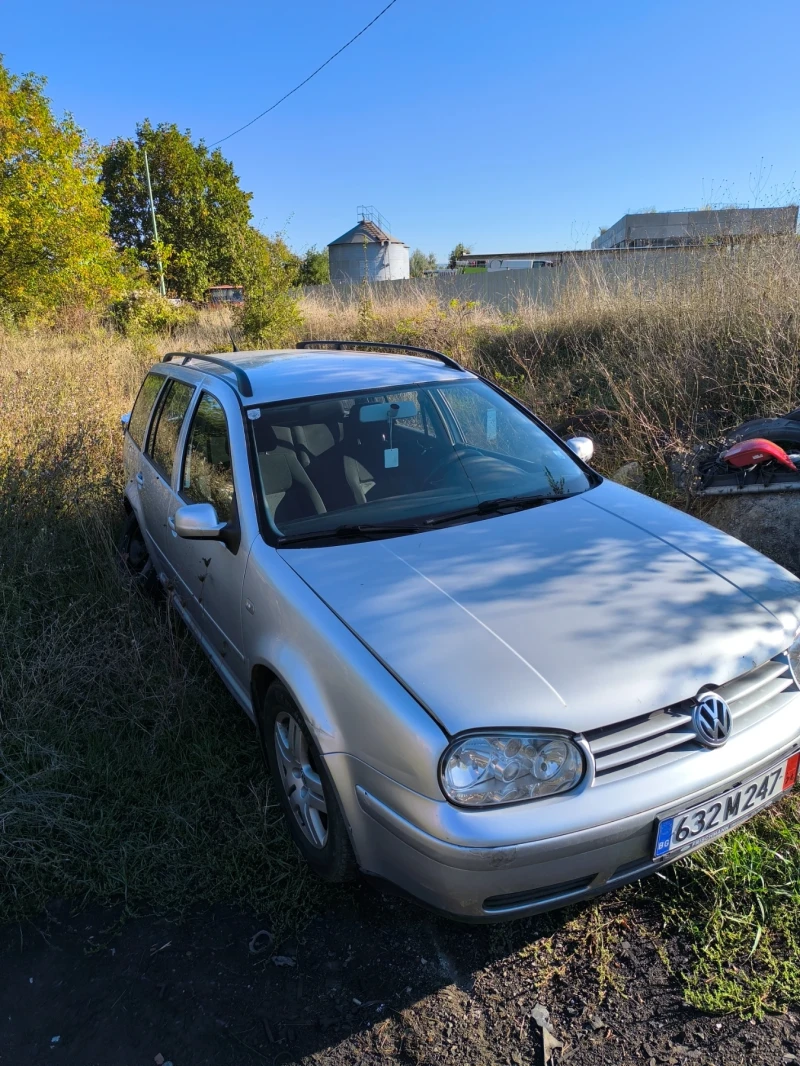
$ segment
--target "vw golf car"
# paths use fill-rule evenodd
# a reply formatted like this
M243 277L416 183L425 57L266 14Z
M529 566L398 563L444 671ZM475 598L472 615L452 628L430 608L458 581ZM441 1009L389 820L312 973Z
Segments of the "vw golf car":
M162 585L236 699L256 725L290 832L309 864L325 879L345 879L360 870L450 915L495 921L557 907L642 877L709 841L784 794L796 781L800 732L800 581L750 548L682 513L601 477L588 465L593 447L585 437L563 442L516 399L441 353L387 345L317 342L298 349L217 356L170 354L148 374L125 426L126 522L120 548L130 573L144 586Z

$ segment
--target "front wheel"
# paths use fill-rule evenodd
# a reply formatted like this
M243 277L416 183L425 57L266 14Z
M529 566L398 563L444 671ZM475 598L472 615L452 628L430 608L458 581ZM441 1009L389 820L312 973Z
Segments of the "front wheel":
M159 588L156 572L145 540L135 514L132 510L126 517L117 542L117 556L121 570L127 581L147 595L155 597Z
M323 759L295 703L282 683L275 680L270 686L258 715L258 723L267 763L294 843L312 869L324 880L338 882L350 880L356 875L357 869L347 830L334 788Z

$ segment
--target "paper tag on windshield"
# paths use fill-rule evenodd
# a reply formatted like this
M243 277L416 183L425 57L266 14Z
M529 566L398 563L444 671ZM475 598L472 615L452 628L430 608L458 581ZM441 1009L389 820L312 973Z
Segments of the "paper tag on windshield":
M390 448L384 450L384 463L386 469L399 467L399 448Z
M486 415L486 436L487 440L495 440L497 436L497 412L495 408L488 408Z

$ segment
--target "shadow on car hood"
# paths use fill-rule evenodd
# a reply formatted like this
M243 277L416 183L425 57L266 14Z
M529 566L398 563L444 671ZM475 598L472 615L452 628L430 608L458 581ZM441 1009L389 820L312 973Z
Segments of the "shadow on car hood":
M700 688L721 684L763 662L787 646L795 630L800 599L800 581L752 549L683 513L607 481L592 491L535 509L386 540L280 550L282 557L450 733L489 726L537 726L583 731L645 713L695 695Z

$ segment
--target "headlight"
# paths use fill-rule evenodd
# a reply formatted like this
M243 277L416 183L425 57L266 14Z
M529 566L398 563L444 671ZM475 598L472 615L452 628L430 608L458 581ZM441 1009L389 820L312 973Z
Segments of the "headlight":
M799 629L793 642L787 650L787 655L792 675L796 685L800 688L800 631Z
M454 742L444 755L441 767L442 788L447 798L456 804L473 807L520 802L563 792L576 786L583 776L584 762L581 750L568 737L523 733L488 733L466 737Z

